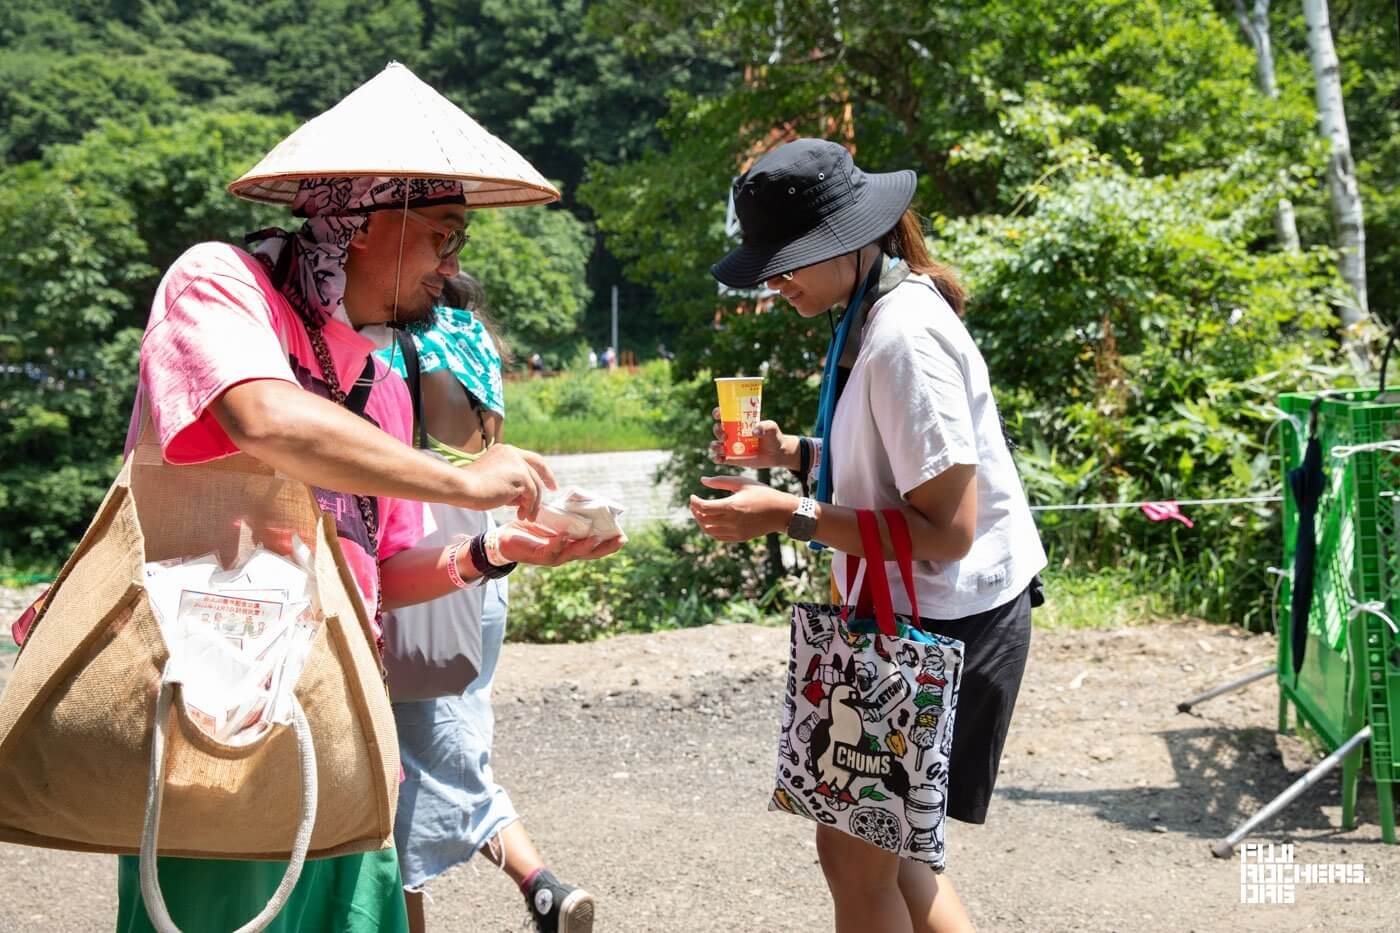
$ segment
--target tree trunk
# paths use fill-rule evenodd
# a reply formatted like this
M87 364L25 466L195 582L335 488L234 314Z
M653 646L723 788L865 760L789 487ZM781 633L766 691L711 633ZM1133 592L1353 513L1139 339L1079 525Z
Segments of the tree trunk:
M1251 8L1247 11L1243 0L1234 0L1234 5L1240 24L1256 54L1256 77L1260 92L1270 99L1276 99L1278 95L1269 26L1270 0L1255 0ZM1284 197L1277 202L1275 217L1276 235L1283 250L1289 252L1300 252L1300 244L1293 205L1288 198ZM1281 188L1285 180L1284 173L1280 171L1278 176Z
M1352 293L1342 307L1340 315L1343 345L1360 369L1367 368L1360 326L1369 317L1365 272L1365 239L1362 206L1351 149L1343 102L1338 60L1332 37L1326 0L1303 0L1310 55L1316 83L1315 93L1320 129L1330 145L1327 179L1333 225L1339 254L1339 271Z

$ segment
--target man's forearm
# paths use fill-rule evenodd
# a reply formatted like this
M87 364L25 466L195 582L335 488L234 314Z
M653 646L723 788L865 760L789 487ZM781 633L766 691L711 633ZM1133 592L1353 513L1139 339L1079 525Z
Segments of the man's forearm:
M383 609L390 610L435 599L457 591L456 585L451 581L447 568L451 546L419 546L401 551L380 565L380 580ZM465 558L466 551L463 547L458 552L457 571L463 581L471 581L480 576L470 560Z
M291 384L270 380L257 380L232 387L210 407L216 419L238 448L292 478L323 488L362 495L381 496L474 507L469 481L464 472L410 447L346 409Z

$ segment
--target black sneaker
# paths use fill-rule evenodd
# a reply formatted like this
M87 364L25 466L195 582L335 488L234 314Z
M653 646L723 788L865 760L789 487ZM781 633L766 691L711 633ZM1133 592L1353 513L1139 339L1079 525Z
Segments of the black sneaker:
M595 908L594 898L587 891L561 883L547 868L537 874L525 895L531 916L539 933L592 933Z

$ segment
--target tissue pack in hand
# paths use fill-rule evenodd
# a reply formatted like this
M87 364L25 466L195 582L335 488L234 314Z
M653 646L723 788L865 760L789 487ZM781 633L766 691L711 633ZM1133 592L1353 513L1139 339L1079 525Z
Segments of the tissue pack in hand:
M622 532L617 520L624 511L623 507L605 498L593 495L571 487L564 491L554 502L546 504L541 509L536 522L571 540L594 537L604 540L619 536Z

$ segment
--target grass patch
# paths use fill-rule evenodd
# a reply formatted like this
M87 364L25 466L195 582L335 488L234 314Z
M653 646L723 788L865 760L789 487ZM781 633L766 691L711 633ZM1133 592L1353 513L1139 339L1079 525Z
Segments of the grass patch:
M56 564L39 567L31 566L17 567L0 563L0 587L11 589L19 589L34 585L53 582L60 567Z
M1145 587L1142 582L1121 571L1105 570L1091 572L1067 570L1042 573L1046 586L1046 604L1033 614L1034 623L1038 628L1055 629L1105 628L1144 623L1172 615L1164 596Z
M562 418L549 421L532 421L509 418L504 434L505 440L512 445L544 454L571 454L658 449L665 445L661 437L649 424L633 422L615 423L601 423L597 420L580 418Z
M660 428L671 398L670 367L665 361L655 361L630 372L623 370L565 370L555 376L506 382L505 389L507 416L504 437L510 444L548 454L566 454L653 449L666 446Z

